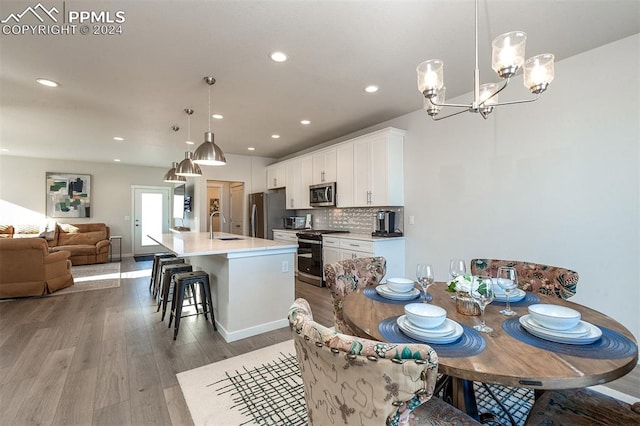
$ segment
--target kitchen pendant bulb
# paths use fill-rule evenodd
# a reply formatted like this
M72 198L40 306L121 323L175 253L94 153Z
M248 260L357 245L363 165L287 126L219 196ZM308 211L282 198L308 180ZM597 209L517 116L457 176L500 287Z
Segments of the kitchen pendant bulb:
M176 175L180 176L191 177L198 177L202 175L201 169L198 165L193 162L193 154L189 151L185 151L185 159L181 161L176 169Z

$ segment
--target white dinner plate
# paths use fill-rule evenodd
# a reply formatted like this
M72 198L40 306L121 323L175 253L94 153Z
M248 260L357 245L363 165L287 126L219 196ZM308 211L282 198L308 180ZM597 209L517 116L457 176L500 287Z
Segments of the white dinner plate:
M590 324L584 321L580 321L577 325L569 329L561 330L556 330L546 327L535 320L531 314L525 316L524 321L528 322L528 325L533 328L537 328L540 332L551 334L555 334L562 337L580 337L588 335L591 331Z
M377 293L382 297L392 300L401 300L399 301L408 300L412 300L419 296L420 292L418 289L414 288L410 291L405 293L400 293L392 291L386 284L382 284L375 287Z
M454 322L455 328L454 333L444 336L425 336L424 334L418 333L409 328L401 329L402 332L408 336L416 340L427 343L440 344L446 344L454 342L459 339L462 335L464 331L461 325L451 320L446 320Z
M553 330L543 329L537 326L532 326L531 322L528 317L530 315L525 315L519 318L519 321L523 328L531 334L537 337L554 342L578 345L589 344L594 342L602 336L602 332L598 327L587 322L582 321L589 329L588 335L576 336L559 335L557 331Z
M509 300L511 302L516 302L520 301L525 298L526 294L525 290L518 289L514 289L510 295ZM506 295L503 289L496 284L494 284L494 289L495 301L502 302L506 302Z
M434 328L428 329L423 328L416 325L409 320L406 315L401 315L403 316L398 317L397 322L399 328L409 330L416 334L421 335L428 337L443 337L454 333L455 329L455 322L449 319L445 319L445 321L439 326Z

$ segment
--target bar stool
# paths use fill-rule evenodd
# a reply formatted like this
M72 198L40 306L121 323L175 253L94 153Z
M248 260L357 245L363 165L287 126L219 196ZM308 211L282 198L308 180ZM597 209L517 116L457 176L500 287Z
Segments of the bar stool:
M192 272L192 265L184 263L185 264L169 264L163 266L163 270L162 279L160 283L160 296L157 305L157 313L162 306L162 310L161 321L163 321L165 317L169 296L173 286L173 294L175 295L174 275L185 272Z
M176 340L182 315L182 311L184 300L185 291L188 286L196 284L200 284L200 299L202 306L202 313L198 309L197 302L195 305L196 313L184 316L190 316L203 314L208 321L207 313L211 313L211 321L215 330L217 331L215 320L208 273L205 271L193 271L189 272L175 274L173 279L175 283L169 322L169 329L171 326L171 322L175 317L174 334L173 340Z
M152 288L154 288L154 283L156 275L158 262L159 262L159 259L163 258L176 257L176 255L172 253L155 253L153 263L150 280L149 291L152 291ZM155 290L154 293L155 295Z
M169 257L167 258L161 258L159 259L154 280L153 293L153 297L158 298L159 296L162 277L163 269L164 265L175 264L185 264L185 258Z

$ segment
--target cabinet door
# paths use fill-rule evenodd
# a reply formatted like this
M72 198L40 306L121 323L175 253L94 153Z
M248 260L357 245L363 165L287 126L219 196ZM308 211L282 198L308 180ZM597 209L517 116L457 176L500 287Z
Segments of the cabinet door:
M332 182L336 182L337 159L336 158L336 148L330 148L330 149L321 151L312 155L313 161L312 167L313 171L312 184Z
M324 269L324 265L332 264L342 260L340 256L340 250L336 248L327 247L323 247L323 279L325 279Z
M286 175L286 209L306 209L310 208L309 201L309 187L312 175L312 159L310 155L293 159L287 162Z
M337 207L350 207L354 206L354 151L353 143L346 143L338 147L336 151L336 185Z
M353 147L353 153L354 157L353 166L354 181L353 186L354 187L353 194L354 201L353 205L359 207L365 207L371 205L371 160L370 143L368 138L364 138L354 142Z
M267 167L267 188L272 189L284 187L286 186L286 163L279 163Z

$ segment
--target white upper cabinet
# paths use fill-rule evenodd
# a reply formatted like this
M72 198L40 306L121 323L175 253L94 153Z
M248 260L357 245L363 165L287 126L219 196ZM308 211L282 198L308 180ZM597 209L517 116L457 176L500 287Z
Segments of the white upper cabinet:
M270 189L281 188L286 186L286 163L282 162L271 165L267 167L267 188Z
M267 188L272 189L286 187L287 209L309 209L309 186L314 184L336 182L336 207L369 207L404 206L403 146L405 131L393 128L386 128L336 145L332 147L267 166Z
M336 199L337 207L351 207L355 206L354 199L354 173L353 169L354 165L354 148L353 143L346 143L338 146L336 150L337 167L336 176Z
M313 172L312 184L336 182L336 147L321 150L312 154L313 164L312 168Z
M353 140L353 207L404 206L403 161L403 144L405 132L391 127L383 130L359 137Z
M286 209L307 209L311 208L309 201L309 186L311 185L312 173L312 156L309 155L301 157L297 157L287 161L286 172Z

